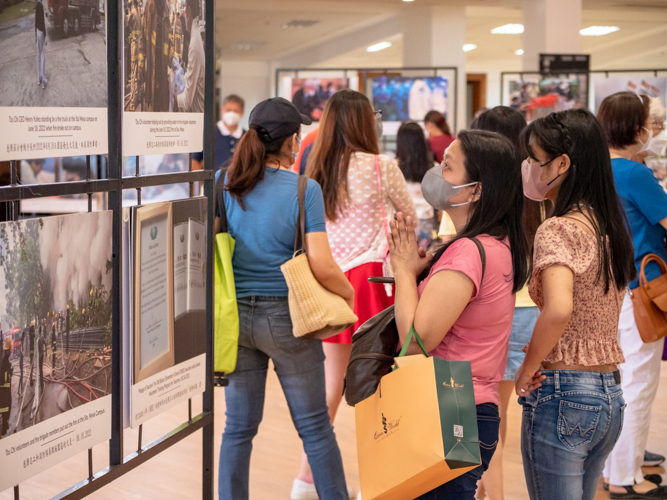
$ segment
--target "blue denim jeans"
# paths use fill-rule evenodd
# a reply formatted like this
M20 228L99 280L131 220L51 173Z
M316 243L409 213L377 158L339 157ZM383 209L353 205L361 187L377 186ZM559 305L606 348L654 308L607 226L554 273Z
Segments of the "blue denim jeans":
M442 485L419 497L418 500L474 500L478 482L488 467L498 443L500 418L497 405L490 403L477 405L477 415L480 451L482 465L453 480Z
M287 297L247 297L238 300L240 335L236 370L228 376L230 385L225 389L226 411L226 422L220 453L219 478L219 500L247 500L249 496L249 474L252 443L262 419L269 359L272 360L289 407L291 417L301 439L310 464L319 498L323 500L345 500L348 496L340 451L329 419L326 398L323 349L321 340L296 339L293 335Z
M621 432L625 405L620 384L616 383L613 373L608 373L566 370L542 370L546 377L541 388L518 400L523 407L521 442L524 469L530 500L593 500L606 458L612 450Z

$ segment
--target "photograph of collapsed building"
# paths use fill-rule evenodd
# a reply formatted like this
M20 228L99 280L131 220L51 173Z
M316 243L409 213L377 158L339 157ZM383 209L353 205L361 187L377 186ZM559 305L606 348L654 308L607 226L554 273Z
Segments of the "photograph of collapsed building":
M204 113L204 78L205 56L203 39L205 24L201 14L204 10L204 0L124 0L125 13L124 28L124 54L125 112L179 112Z
M109 394L111 390L111 246L112 212L94 212L73 215L0 223L0 324L2 344L0 359L0 439Z

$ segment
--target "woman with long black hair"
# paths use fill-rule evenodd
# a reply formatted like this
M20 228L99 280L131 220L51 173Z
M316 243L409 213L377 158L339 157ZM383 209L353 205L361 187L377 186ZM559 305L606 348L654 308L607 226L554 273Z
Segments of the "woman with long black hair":
M625 288L636 274L633 263L633 248L619 198L615 190L610 157L603 130L593 115L586 110L570 110L548 115L531 123L522 136L529 155L522 168L525 195L535 200L548 199L555 204L549 217L539 228L535 237L530 296L541 310L523 364L516 374L516 392L523 406L522 439L523 464L530 498L534 500L593 500L606 458L614 447L622 426L624 402L617 365L625 361L616 336Z
M425 200L422 193L421 184L426 172L435 165L430 157L423 130L420 125L414 122L405 122L399 128L397 135L396 159L406 181L408 191L415 205L418 219L418 242L420 247L427 249L431 246L436 217L434 209Z
M515 147L507 138L495 133L483 131L463 131L446 151L442 165L430 170L423 180L424 197L437 209L443 209L449 214L457 230L456 237L440 249L433 258L418 249L414 232L415 220L399 213L391 224L390 249L396 284L395 315L401 343L405 342L412 326L431 355L450 360L465 360L471 362L477 414L482 465L420 497L427 500L473 500L479 479L488 466L498 442L499 430L499 384L504 375L515 301L515 293L525 285L528 272L528 260L521 218L523 199L521 190L520 157ZM409 346L409 354L421 352L415 343ZM475 240L483 247L485 265Z

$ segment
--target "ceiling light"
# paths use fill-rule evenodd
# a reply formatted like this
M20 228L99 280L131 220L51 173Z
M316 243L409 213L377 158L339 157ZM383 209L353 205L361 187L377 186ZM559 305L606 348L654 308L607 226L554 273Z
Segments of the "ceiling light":
M392 42L380 42L367 48L367 52L377 52L383 50L392 46Z
M296 29L307 28L312 26L320 22L319 20L313 20L295 19L284 24L282 29Z
M463 47L463 51L466 52L473 50L477 48L477 45L473 44L464 44Z
M508 24L492 29L491 32L493 34L520 34L524 32L524 26L521 24Z
M619 27L613 26L592 26L587 28L580 30L580 34L584 36L600 36L608 34L619 31Z
M240 51L247 51L254 50L268 43L264 41L238 41L240 42L235 42L229 45L230 49Z
M514 52L516 56L517 55L523 55L524 53L524 49L519 49Z
M413 0L402 0L405 2L411 2L415 0Z

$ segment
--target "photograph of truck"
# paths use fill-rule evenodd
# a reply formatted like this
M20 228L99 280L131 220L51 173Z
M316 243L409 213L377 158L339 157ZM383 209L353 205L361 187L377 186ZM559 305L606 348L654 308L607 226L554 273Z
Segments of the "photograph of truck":
M106 35L104 12L104 0L8 0L0 4L0 106L43 107L84 107L95 108L107 106Z

